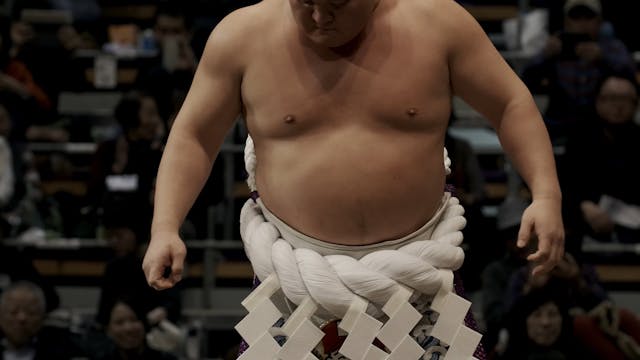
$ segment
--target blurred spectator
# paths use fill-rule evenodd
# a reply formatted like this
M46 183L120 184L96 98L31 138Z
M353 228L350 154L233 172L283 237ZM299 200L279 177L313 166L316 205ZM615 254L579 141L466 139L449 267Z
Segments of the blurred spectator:
M171 115L177 110L174 104L180 103L179 99L184 97L190 86L196 67L196 59L191 43L191 34L187 16L183 9L183 5L167 1L159 6L155 18L153 30L155 46L160 53L159 64L140 73L138 81L140 87L154 96L158 104L163 119L170 119Z
M508 287L508 291L506 297L508 307L518 301L519 297L537 288L542 288L552 281L555 284L560 284L567 304L570 308L579 309L583 311L588 311L604 301L608 300L608 295L602 286L593 266L586 264L578 264L574 256L567 252L563 258L555 268L549 273L543 275L533 276L530 275L532 268L530 264L525 265L513 273Z
M50 312L58 308L60 301L59 297L54 287L47 278L43 277L34 266L31 259L22 251L15 248L3 245L0 241L0 277L3 284L0 288L0 292L4 291L1 287L7 286L25 281L31 283L36 284L44 295L46 304L45 308L46 312Z
M530 243L530 248L521 249L516 246L521 217L528 203L522 199L508 198L500 207L497 219L497 227L507 246L507 252L504 258L488 265L483 273L483 287L482 292L483 313L487 328L484 341L492 354L504 354L506 348L514 346L511 338L514 324L510 322L515 313L523 309L517 309L528 295L540 291L552 291L561 298L563 304L572 315L574 340L581 343L600 359L624 359L625 354L632 358L637 355L637 340L640 335L640 320L630 311L616 307L609 299L608 295L602 286L593 267L586 264L579 264L571 254L567 253L559 264L548 274L531 276L532 266L526 262L526 256L532 252L535 242ZM506 357L517 359L525 354L514 355L512 347ZM519 343L516 347L525 345Z
M148 329L146 324L144 311L140 311L140 299L134 300L128 296L116 299L110 303L107 309L107 314L105 331L108 341L103 341L94 353L93 360L177 360L177 357L169 353L153 349L149 345L147 341L148 334L147 333Z
M39 106L46 110L52 109L52 103L49 97L41 87L35 82L32 74L25 64L14 57L11 53L13 47L12 38L19 39L19 41L26 41L32 36L30 28L27 24L19 23L10 24L9 19L2 19L2 23L0 26L0 91L8 91L16 94L23 98L32 97L35 99ZM9 30L11 25L11 33Z
M516 244L522 215L529 203L520 197L509 197L500 205L496 221L496 226L498 233L498 238L504 246L504 256L488 264L482 272L481 304L483 316L486 326L486 331L483 337L483 341L490 354L498 342L500 330L506 327L508 309L506 296L512 274L527 264L526 256L533 252L533 241L527 248L519 248Z
M636 170L640 165L640 127L633 120L638 103L638 92L635 78L613 75L605 78L599 85L594 114L579 130L571 134L566 145L566 152L560 163L560 177L565 203L565 222L568 228L568 238L580 243L585 234L602 241L617 241L633 243L640 243L640 197L640 174ZM621 222L612 208L616 207L618 214L625 212L636 219L636 223Z
M115 254L114 258L108 262L102 280L101 294L98 306L97 321L99 325L106 326L111 308L116 300L126 295L139 302L140 309L150 325L156 325L165 319L175 323L179 320L181 308L179 287L161 292L156 291L147 284L142 268L142 259L144 252L144 244L148 239L149 220L137 213L135 209L115 204L110 208L105 208L104 221L106 236Z
M550 94L550 103L545 115L545 119L553 141L562 142L571 128L584 122L584 118L589 114L595 98L597 85L605 73L611 70L635 75L635 67L632 57L623 43L614 37L610 26L603 25L601 4L599 0L566 0L564 8L564 27L560 32L549 37L545 48L527 67L523 74L523 79L533 92Z
M533 290L517 300L509 315L509 328L508 345L505 353L498 359L511 360L569 360L578 359L585 360L598 359L595 355L587 351L584 346L573 334L573 321L570 315L569 310L561 290L548 283L546 287Z
M13 126L11 116L2 102L0 102L0 237L4 236L8 237L12 235L15 222L11 218L11 214L24 194L23 178L21 162L21 155L11 136Z
M11 186L8 190L10 196L0 202L0 232L9 237L17 237L44 236L45 231L61 234L63 225L56 201L52 198L45 196L41 189L40 177L33 160L33 155L25 149L24 145L13 137L13 122L9 113L0 101L0 139L8 140L6 150L11 157L7 170L0 175L8 183L9 173L13 173Z
M46 316L44 295L41 289L32 283L20 282L12 285L0 295L0 327L2 339L0 343L0 356L5 359L56 360L70 360L84 355L78 342L69 332L64 329L44 326L44 321Z
M153 188L153 184L161 156L165 131L164 125L158 113L156 103L153 97L137 92L133 92L124 96L115 108L115 117L121 129L121 134L115 139L101 143L96 151L91 168L91 178L88 191L88 199L89 205L99 209L111 203L125 199L129 208L133 207L140 211L138 218L150 217L151 206L150 199Z
M20 15L15 17L11 23L11 38L12 42L10 52L12 58L20 61L29 71L33 80L47 96L51 104L45 118L41 119L36 119L39 125L49 125L58 121L55 111L58 97L61 91L68 89L75 89L84 84L84 69L77 68L77 62L73 61L73 50L78 49L95 47L95 41L88 31L79 32L75 24L54 20L50 23L45 20L36 22L35 20Z
M60 142L67 141L69 137L67 132L63 129L52 125L56 120L54 113L54 101L38 79L34 75L30 66L19 55L28 42L33 40L34 36L33 30L29 24L23 22L4 20L0 22L0 97L11 103L15 109L10 109L13 113L20 112L19 121L14 124L16 138L38 141L49 141ZM52 60L52 54L48 53L45 57L40 57L39 61L43 61L43 59ZM60 70L55 64L47 62L48 69L54 67ZM53 73L58 74L59 72L49 72Z
M566 254L562 260L551 273L534 277L530 276L531 266L526 266L514 273L511 279L509 294L506 296L516 304L528 294L539 290L552 291L562 295L571 313L574 326L573 334L596 359L618 360L640 358L640 320L633 312L615 305L609 298L601 284L593 267L586 264L579 264L571 254Z

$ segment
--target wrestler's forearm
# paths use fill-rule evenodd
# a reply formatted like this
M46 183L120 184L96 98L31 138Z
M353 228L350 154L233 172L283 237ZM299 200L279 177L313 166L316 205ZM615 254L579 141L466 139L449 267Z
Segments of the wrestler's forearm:
M201 143L192 137L175 132L170 135L159 168L156 184L156 190L154 200L154 211L151 234L161 231L173 232L177 233L193 203L202 189L206 180L210 173L214 157L209 154Z
M545 126L533 99L529 94L523 94L513 98L504 109L497 131L504 150L530 189L533 199L561 199L561 193L558 181L552 146Z

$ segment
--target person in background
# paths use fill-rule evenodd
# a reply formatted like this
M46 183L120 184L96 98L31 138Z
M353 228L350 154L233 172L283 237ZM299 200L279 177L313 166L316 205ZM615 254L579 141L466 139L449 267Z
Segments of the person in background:
M156 101L151 95L135 91L126 94L117 105L115 111L115 117L121 130L120 134L114 139L105 141L99 144L92 161L90 178L88 186L87 204L96 211L98 218L100 209L112 201L116 201L120 198L128 200L130 205L140 210L142 214L150 215L150 196L155 178L155 170L159 163L162 152L165 128L162 119L159 114Z
M137 218L140 210L123 198L122 202L113 202L104 208L103 222L106 237L114 253L113 258L107 263L102 280L101 290L96 318L98 326L103 328L107 326L111 307L117 299L127 296L138 302L138 307L147 322L152 326L158 325L162 320L168 320L175 324L180 320L181 306L180 287L163 292L157 292L145 285L146 281L142 269L142 258L147 240L148 223Z
M33 264L31 259L22 251L12 247L0 243L0 277L4 283L10 287L13 284L18 284L24 282L34 284L38 287L40 292L44 294L45 310L48 313L58 308L60 303L60 298L53 284L36 269ZM0 241L4 238L0 234ZM0 288L0 294L4 290Z
M577 245L582 243L585 236L604 242L640 243L640 214L640 207L640 174L637 170L640 166L640 126L633 121L638 104L638 86L635 78L614 73L605 76L598 86L593 115L578 129L569 136L564 155L559 162L559 177L564 195L564 205L568 239ZM621 221L613 209L629 213L634 222Z
M51 110L53 104L47 93L36 83L28 67L21 61L11 54L13 37L22 38L28 38L28 35L20 36L29 31L21 29L21 25L16 23L12 23L7 19L2 19L2 24L0 24L0 90L9 91L13 92L24 98L33 97L38 105L44 110Z
M191 43L191 35L188 17L181 5L171 2L165 2L158 7L152 31L156 49L159 51L159 63L141 72L138 79L138 87L146 91L154 97L159 107L159 111L163 119L169 119L174 111L174 104L186 95L195 71L197 63Z
M533 250L532 246L521 248L517 246L518 235L522 214L530 202L523 198L514 196L506 198L499 208L496 223L497 235L503 246L503 257L490 262L482 271L481 278L482 313L486 329L483 341L489 353L499 352L504 343L499 343L501 330L505 328L509 309L506 296L512 274L526 265L526 257Z
M509 313L508 338L508 345L505 353L497 358L502 360L599 360L594 354L585 350L584 345L573 334L573 321L561 288L555 288L552 283L543 288L535 289L518 299Z
M69 140L69 133L64 129L55 125L55 101L39 79L35 76L32 68L26 60L18 56L25 46L32 41L34 37L33 30L30 25L19 21L12 21L8 19L0 18L0 97L11 103L18 110L11 109L13 113L20 112L19 121L14 124L15 136L20 139L35 141L63 142Z
M102 334L93 334L92 343L94 350L91 360L177 360L177 357L169 353L151 348L147 342L147 324L144 312L140 310L140 299L125 296L114 299L107 307L108 313L106 325Z
M635 66L632 57L624 44L603 27L602 6L599 0L566 0L564 7L564 26L561 31L550 36L545 47L524 70L523 79L532 92L547 93L550 97L550 102L545 115L545 120L553 142L564 143L569 132L575 127L581 127L589 116L594 103L598 84L607 72L614 71L631 75L635 74Z
M612 301L599 279L594 267L588 264L578 262L572 254L566 253L562 261L549 273L543 276L533 277L529 275L531 269L526 265L513 273L506 296L508 307L519 302L530 293L543 289L547 291L553 291L563 296L564 301L570 312L573 325L573 335L579 343L598 359L616 360L635 359L640 356L640 320L637 315L628 309L619 306Z
M29 282L16 282L0 294L0 358L5 359L36 360L69 360L80 357L86 356L78 338L65 329L44 326L44 321L46 317L46 304L44 294L38 286Z

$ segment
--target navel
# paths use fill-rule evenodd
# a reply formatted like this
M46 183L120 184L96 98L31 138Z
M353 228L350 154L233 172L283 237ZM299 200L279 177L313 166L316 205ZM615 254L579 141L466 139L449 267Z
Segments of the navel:
M289 114L284 117L284 122L288 124L291 124L295 122L296 121L295 116Z
M412 108L407 109L406 113L407 113L408 116L413 117L417 115L418 114L418 110L417 109L412 107Z

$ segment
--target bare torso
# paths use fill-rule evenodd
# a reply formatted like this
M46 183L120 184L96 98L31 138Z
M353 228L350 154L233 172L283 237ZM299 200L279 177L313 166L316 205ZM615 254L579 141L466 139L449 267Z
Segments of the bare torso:
M369 244L401 237L414 231L428 221L439 205L442 198L445 180L443 161L443 138L449 116L451 95L445 39L434 24L424 23L425 16L414 16L417 0L383 0L358 47L347 55L319 52L303 45L287 9L287 0L267 0L258 5L267 16L264 31L252 46L252 55L243 74L242 96L248 128L255 142L258 165L256 173L258 189L265 204L274 214L302 233L327 242L349 245ZM436 11L421 5L420 12Z

